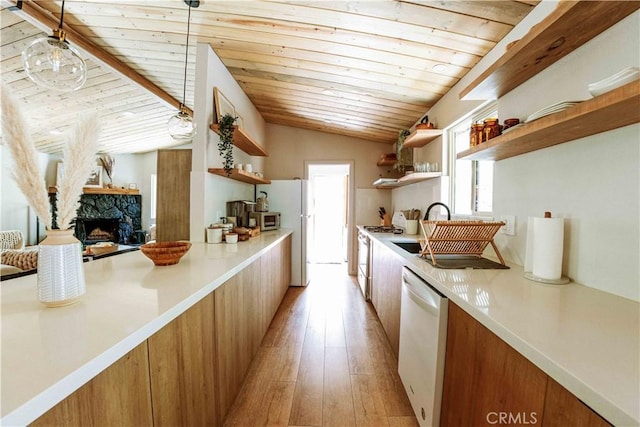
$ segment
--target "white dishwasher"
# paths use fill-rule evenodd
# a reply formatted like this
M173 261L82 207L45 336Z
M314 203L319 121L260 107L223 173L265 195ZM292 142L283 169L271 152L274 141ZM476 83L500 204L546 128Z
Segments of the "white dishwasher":
M410 270L404 267L401 306L399 362L398 371L419 423L421 427L439 425L443 383L447 325L448 299Z

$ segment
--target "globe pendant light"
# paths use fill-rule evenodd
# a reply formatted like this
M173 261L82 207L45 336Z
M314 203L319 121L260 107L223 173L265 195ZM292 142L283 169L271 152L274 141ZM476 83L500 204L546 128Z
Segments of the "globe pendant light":
M190 28L190 23L191 7L199 7L199 0L183 0L189 7L188 15L187 34L185 53L184 78L183 83L183 96L178 113L171 117L168 122L168 131L173 139L182 142L190 142L196 134L196 126L185 105L186 91L187 67L189 42Z
M66 39L66 34L62 28L64 13L64 0L62 4L59 28L54 30L52 36L38 38L27 47L22 53L22 60L24 68L29 78L37 84L46 88L62 92L70 92L78 89L83 86L87 78L87 65L76 49L70 46Z

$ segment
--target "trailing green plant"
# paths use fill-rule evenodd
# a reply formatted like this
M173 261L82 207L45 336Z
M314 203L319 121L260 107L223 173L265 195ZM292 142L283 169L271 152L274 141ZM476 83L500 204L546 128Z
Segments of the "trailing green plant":
M227 113L220 118L219 123L219 132L220 140L218 144L218 148L220 155L223 159L223 167L227 175L230 175L234 165L233 152L233 148L234 144L233 141L235 125L237 118Z
M396 151L397 159L396 163L394 167L398 172L403 173L405 172L407 166L412 165L413 161L413 153L412 149L408 148L403 148L403 144L405 140L410 134L409 130L404 129L399 131L398 139L396 145Z

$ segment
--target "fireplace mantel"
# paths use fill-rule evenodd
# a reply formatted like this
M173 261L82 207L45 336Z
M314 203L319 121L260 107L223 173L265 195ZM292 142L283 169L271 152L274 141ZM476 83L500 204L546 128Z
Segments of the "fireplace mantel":
M83 194L99 194L122 195L136 195L140 194L140 189L111 188L100 188L84 187L83 190ZM55 187L49 187L49 193L57 193L57 188Z

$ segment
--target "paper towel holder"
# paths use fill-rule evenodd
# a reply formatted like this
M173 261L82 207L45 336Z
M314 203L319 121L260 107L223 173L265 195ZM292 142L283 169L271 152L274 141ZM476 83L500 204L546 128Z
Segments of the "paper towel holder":
M541 283L556 285L562 285L570 283L570 279L566 276L562 276L558 279L551 279L538 277L534 275L532 271L525 271L524 276L526 279ZM544 218L551 218L551 212L545 210L544 214Z
M547 279L534 276L532 272L524 272L524 277L529 280L541 283L543 283L555 285L562 285L570 283L570 279L568 277L564 276L563 276L559 279Z

